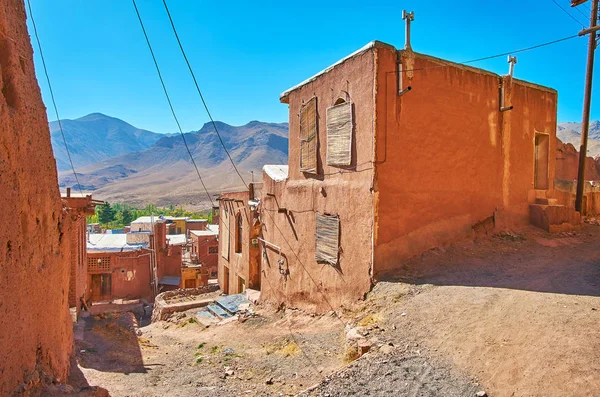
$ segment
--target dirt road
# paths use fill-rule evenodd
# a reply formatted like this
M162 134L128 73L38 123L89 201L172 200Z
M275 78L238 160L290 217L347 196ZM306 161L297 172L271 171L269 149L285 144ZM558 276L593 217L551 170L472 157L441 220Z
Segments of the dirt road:
M366 301L341 310L339 315L314 316L294 310L276 312L268 308L259 308L260 317L203 330L186 316L175 323L161 322L139 328L142 335L135 335L135 318L130 314L114 318L89 320L83 341L77 345L80 372L89 384L103 386L114 396L270 396L303 394L312 396L415 395L474 396L476 391L485 390L489 396L539 396L600 395L600 226L588 226L575 234L551 235L533 228L429 251L407 263L399 280L377 284ZM362 324L361 331L371 344L371 351L345 368L347 328Z

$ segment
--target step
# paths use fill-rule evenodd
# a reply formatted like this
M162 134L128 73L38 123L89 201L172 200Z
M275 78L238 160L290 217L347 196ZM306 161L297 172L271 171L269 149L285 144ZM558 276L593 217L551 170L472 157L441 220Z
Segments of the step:
M206 328L217 324L220 322L220 318L219 318L215 316L205 308L197 312L194 316L197 322Z
M244 294L236 294L232 295L228 295L218 298L215 303L220 306L224 310L231 315L235 315L239 310L239 306L243 304L247 304L251 303Z
M229 313L219 305L215 304L211 304L206 307L209 312L214 315L222 319L225 319L230 317L233 316Z
M582 226L580 213L574 210L573 208L561 205L530 204L529 207L530 223L533 225L551 233L570 231L580 229Z
M552 198L536 198L535 200L535 204L548 205L558 205L558 199Z

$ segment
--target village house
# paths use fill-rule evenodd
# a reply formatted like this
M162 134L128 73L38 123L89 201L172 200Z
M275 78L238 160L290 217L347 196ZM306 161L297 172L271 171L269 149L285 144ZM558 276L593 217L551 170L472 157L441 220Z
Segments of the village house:
M531 205L546 210L554 193L555 149L557 94L555 90L520 80L413 52L410 48L399 50L385 43L375 41L282 94L281 102L289 105L289 166L265 166L260 204L262 299L324 312L363 297L377 280L400 276L403 261L430 249L500 226L528 224ZM221 231L237 243L237 218L240 213L243 236L247 234L247 197L239 195L228 201L230 233ZM221 241L222 253L236 260L235 252ZM568 207L560 209L576 222L578 214Z
M261 226L256 206L254 201L250 201L251 195L250 190L240 192L224 193L218 198L220 211L219 217L218 274L219 285L224 293L231 294L242 293L247 289L260 290L261 281L260 268L260 254L258 240Z
M87 266L89 293L92 302L109 301L117 299L143 299L152 302L157 293L164 291L183 287L182 274L183 249L187 243L186 235L167 235L167 221L163 219L157 219L154 223L154 234L147 231L137 231L121 234L89 234L87 244Z
M210 278L217 278L218 262L218 226L214 225L208 225L210 228L206 230L190 230L190 243L191 248L190 253L190 260L191 264L201 265L209 275Z
M187 234L187 226L189 219L186 217L175 217L160 215L154 216L142 216L131 222L130 227L130 231L144 232L148 232L152 230L152 224L162 220L167 223L167 234Z

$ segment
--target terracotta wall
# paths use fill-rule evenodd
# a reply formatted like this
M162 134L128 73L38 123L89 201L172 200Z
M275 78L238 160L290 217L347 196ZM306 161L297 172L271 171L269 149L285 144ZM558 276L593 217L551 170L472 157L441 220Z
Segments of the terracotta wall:
M412 90L402 96L397 95L398 84L396 63L397 52L382 47L377 54L376 141L376 177L375 277L380 276L401 266L402 261L428 249L454 241L469 235L474 224L494 215L498 221L520 224L527 224L527 205L533 186L534 137L536 132L550 134L550 153L554 153L556 120L556 92L517 81L507 83L507 100L505 106L514 106L514 110L499 112L499 92L500 76L487 72L453 64L430 57L402 52L402 87L411 86ZM550 156L550 184L554 177L554 157ZM548 194L552 194L551 185Z
M588 181L584 184L583 209L582 213L585 216L595 217L600 215L600 184L597 182L592 183ZM554 196L558 201L559 204L574 208L575 206L576 190L577 184L576 180L564 180L556 179Z
M566 144L557 139L556 162L556 178L563 180L576 180L578 171L579 154L576 148L570 143ZM596 159L590 157L586 157L585 178L587 180L591 180L600 181L600 157Z
M259 262L258 258L259 253L257 244L252 244L252 240L257 237L254 233L257 218L255 211L251 211L248 206L249 192L243 192L225 193L220 196L220 209L218 271L219 285L223 291L230 294L241 293L244 288L260 289ZM236 223L238 215L242 218L242 229L241 252L236 252ZM230 239L228 260L223 257L223 242L226 237ZM223 216L224 211L228 211L230 215L228 218ZM229 219L229 223L225 224L226 219ZM229 274L228 281L224 278Z
M26 15L22 0L1 0L0 5L0 182L0 266L2 270L0 278L0 395L7 396L17 392L21 383L27 391L36 386L42 372L63 381L67 376L72 345L72 325L68 307L69 279L69 261L68 242L64 237L69 231L69 219L63 216L61 200L58 188L56 166L52 151L46 111L34 73L33 53L25 21Z
M70 273L69 296L69 305L71 308L75 307L77 315L79 315L81 306L81 299L87 301L89 297L87 282L87 273L86 226L86 220L85 215L73 214L71 218L75 218L69 237L70 251L70 262L71 269Z
M202 263L204 269L207 271L211 278L213 278L217 275L218 269L218 259L219 255L218 252L212 253L209 252L209 248L214 248L218 251L218 243L216 235L210 236L197 236L193 234L190 235L192 244L192 253L197 255L199 262Z
M371 289L373 206L371 190L373 177L374 91L374 54L372 48L340 64L326 74L290 93L284 101L289 103L289 180L275 183L264 172L261 199L262 238L281 248L281 258L277 249L265 247L266 257L261 255L263 275L262 279L261 300L278 303L282 302L289 306L324 312L345 303L354 302ZM335 167L326 165L326 110L340 97L352 102L354 115L354 135L352 151L352 165L348 167ZM305 174L300 171L299 113L301 104L317 96L319 155L318 175ZM339 215L341 224L339 264L335 266L316 262L315 256L316 238L316 212ZM284 207L287 211L277 212ZM284 263L279 265L280 258Z
M159 221L154 224L154 238L157 248L156 252L157 258L157 276L159 281L164 276L181 276L182 256L182 251L183 247L179 245L169 245L166 240L167 232L166 228L168 224L164 221Z
M152 301L152 293L150 283L150 251L145 249L140 250L124 252L88 252L88 261L97 261L99 258L110 257L110 271L112 284L111 293L108 299L134 299L141 298ZM88 283L90 295L92 297L92 274L98 274L101 272L88 272Z

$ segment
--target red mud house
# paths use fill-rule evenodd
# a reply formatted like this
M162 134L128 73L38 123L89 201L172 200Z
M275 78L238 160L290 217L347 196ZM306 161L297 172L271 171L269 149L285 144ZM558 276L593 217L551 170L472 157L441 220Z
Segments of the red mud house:
M554 189L555 149L557 91L549 88L406 50L397 50L390 45L375 41L282 94L280 101L289 105L289 174L286 167L264 166L260 218L262 224L261 265L263 299L322 311L362 297L377 279L398 274L404 260L430 249L469 236L475 229L528 223L530 204L553 197Z

